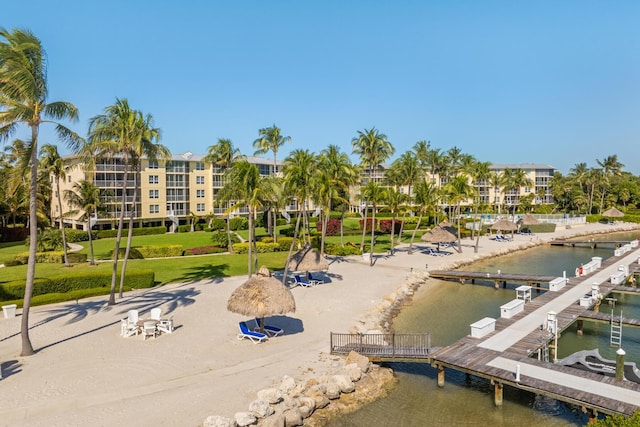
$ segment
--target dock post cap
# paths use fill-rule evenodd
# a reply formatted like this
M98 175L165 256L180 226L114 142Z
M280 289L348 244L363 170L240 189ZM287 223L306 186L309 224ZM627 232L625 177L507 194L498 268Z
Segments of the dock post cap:
M623 356L627 353L621 348L619 348L616 352L616 354L620 356Z

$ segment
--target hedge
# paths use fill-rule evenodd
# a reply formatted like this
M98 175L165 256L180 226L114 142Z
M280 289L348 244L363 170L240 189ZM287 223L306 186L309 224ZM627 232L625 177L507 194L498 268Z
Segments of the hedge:
M209 254L220 253L226 252L227 250L226 245L225 247L215 246L205 246L201 247L189 248L184 251L184 256Z
M262 253L273 252L279 251L279 243L270 243L256 242L256 249L258 253ZM247 254L248 252L249 242L244 242L240 243L232 244L235 254Z
M211 224L209 228L214 231L217 230L226 230L226 221L223 219L217 218L215 218L211 220Z
M335 244L326 244L324 249L326 254L330 255L343 256L354 255L358 255L362 254L358 246L351 244L347 243L343 248L341 245Z
M338 219L331 218L327 220L327 225L326 236L334 236L339 234L340 232L340 227L341 221ZM316 222L317 231L321 233L322 231L323 226L323 222L321 221Z
M142 259L155 258L178 257L183 255L184 249L182 245L146 245L144 246L131 247L129 259ZM119 256L124 256L126 248L119 248ZM113 257L113 249L110 252L110 257Z
M67 228L65 230L65 237L67 242L74 243L87 241L89 240L89 236L87 231L80 230ZM97 237L97 232L92 231L92 238L94 241Z
M63 293L80 289L86 289L102 287L110 287L111 283L111 272L80 272L78 273L70 273L43 278L34 279L34 283L32 296L42 295L52 293ZM155 274L152 270L130 270L126 272L125 285L127 289L136 288L148 288L154 286ZM17 280L0 284L0 301L4 301L20 299L24 298L25 286L24 280ZM119 282L120 274L118 274L117 282Z
M230 220L230 229L235 231L240 230L247 230L248 228L248 219L243 217L235 217Z
M48 252L36 252L36 263L64 263L64 251L50 251ZM24 252L19 254L15 255L14 260L20 264L27 264L28 260L29 252Z
M132 236L150 235L159 234L165 234L167 230L165 226L159 226L155 227L148 227L134 228L132 232ZM96 233L97 238L111 238L117 236L117 229L113 229L111 230L101 230ZM122 232L123 232L123 236L126 236L129 230L125 228Z

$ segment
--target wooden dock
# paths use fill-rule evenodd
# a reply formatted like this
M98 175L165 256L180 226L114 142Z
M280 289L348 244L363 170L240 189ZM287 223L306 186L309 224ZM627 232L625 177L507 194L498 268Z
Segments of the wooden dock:
M455 280L463 284L467 282L474 284L478 281L492 281L497 289L501 284L505 288L507 282L520 282L525 283L533 288L539 289L547 289L550 281L556 278L556 276L503 273L478 272L458 270L437 270L429 272L429 277L436 279L447 280ZM547 284L546 288L542 284Z
M611 323L612 319L616 323L621 322L623 326L632 327L640 327L640 319L628 318L629 317L619 316L613 315L609 313L597 312L588 310L581 313L578 317L578 319L593 321L603 323Z
M588 247L594 249L599 247L602 248L604 247L609 248L617 248L629 243L629 241L609 240L601 240L589 239L585 240L571 239L556 239L549 242L550 245L555 246L583 247Z
M579 303L584 299L593 303L595 299L586 298L591 292L593 283L599 283L599 292L605 296L613 292L622 292L633 288L612 285L608 279L622 264L630 265L638 259L640 247L625 255L610 257L596 270L579 278L572 278L567 285L558 290L548 291L525 303L522 311L507 318L487 319L493 328L480 338L469 335L448 346L436 348L418 345L408 345L405 339L403 349L395 349L396 337L375 338L373 343L362 342L364 334L355 334L353 338L335 337L332 333L332 352L361 351L373 360L390 360L427 361L438 370L438 386L445 386L445 367L490 380L494 387L494 401L497 406L502 405L503 389L506 385L549 397L578 406L588 413L590 420L596 419L598 413L631 415L640 409L640 384L552 363L556 356L557 337L576 322L580 328L582 321L610 321L611 315L591 311L591 306L584 306ZM517 281L529 283L547 283L556 277L503 274L468 272L431 271L431 277L461 280L484 280ZM623 318L623 325L640 327L640 320Z

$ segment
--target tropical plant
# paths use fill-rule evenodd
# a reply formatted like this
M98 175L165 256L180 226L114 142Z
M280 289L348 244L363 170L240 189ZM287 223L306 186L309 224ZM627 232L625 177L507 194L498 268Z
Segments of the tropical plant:
M68 212L68 215L75 215L80 212L82 212L80 219L87 222L88 237L90 249L90 264L95 266L95 261L92 234L92 222L94 215L103 210L102 199L99 188L88 181L83 180L73 184L72 190L66 190L64 195L65 199L74 210Z
M469 184L469 177L463 173L452 178L442 189L447 196L449 201L455 206L457 221L457 242L456 249L458 252L462 252L461 241L461 231L460 227L461 207L462 202L472 198L475 193L475 188Z
M39 128L41 123L53 123L59 139L74 147L80 140L78 135L57 121L66 119L74 121L78 118L77 108L72 104L64 101L48 102L47 68L46 55L39 39L31 31L15 29L11 32L0 27L0 141L4 141L12 135L20 125L25 125L31 130L31 136L27 144L30 153L29 220L30 235L28 263L21 326L22 356L32 355L34 351L29 335L29 315L35 275L37 240L37 186L38 164L37 160Z
M67 165L58 152L57 146L50 144L44 144L41 149L41 165L44 170L54 178L56 185L56 192L55 190L59 211L59 226L61 233L64 262L65 266L69 267L71 263L69 263L65 229L63 221L63 215L62 196L60 188L60 179L64 180L66 177L66 173Z
M373 181L369 181L363 189L363 197L371 201L372 205L371 237L370 244L370 252L369 256L370 266L373 266L374 262L373 255L373 250L375 242L375 219L377 207L379 204L384 203L387 199L387 190ZM366 229L366 220L364 228Z

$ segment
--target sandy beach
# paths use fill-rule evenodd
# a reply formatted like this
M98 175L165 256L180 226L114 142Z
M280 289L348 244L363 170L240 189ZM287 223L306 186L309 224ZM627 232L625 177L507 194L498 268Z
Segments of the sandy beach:
M472 240L463 241L463 252L444 257L429 256L417 251L408 255L407 245L401 245L393 257L379 256L372 268L359 257L331 258L330 268L323 276L328 283L309 288L292 288L297 307L296 313L269 318L269 323L285 330L285 335L257 345L237 338L239 321L251 319L227 311L226 304L232 291L247 280L246 276L167 285L155 289L131 291L113 307L106 306L107 296L67 303L31 308L31 338L37 355L20 358L20 309L16 318L0 319L0 360L3 378L0 382L0 426L84 426L88 425L199 426L209 414L233 417L235 412L247 410L257 391L278 384L286 374L295 378L305 372L322 370L328 359L329 333L376 328L370 322L388 303L389 296L412 276L424 276L427 269L440 269L531 246L559 237L636 229L637 224L589 224L533 236L516 235L513 242L498 242L482 236L478 253L474 253ZM174 333L144 340L140 336L120 337L120 321L130 309L137 309L144 318L153 307L162 307L163 317L173 316L176 329ZM418 241L417 248L432 246Z

